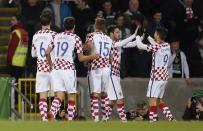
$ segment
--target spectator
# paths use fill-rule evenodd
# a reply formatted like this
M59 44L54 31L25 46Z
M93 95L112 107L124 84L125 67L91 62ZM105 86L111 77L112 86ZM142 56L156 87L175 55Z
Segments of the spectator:
M63 28L64 17L65 18L71 16L72 16L72 12L69 6L66 2L64 2L61 0L54 0L44 9L49 8L52 12L52 24L59 28L62 32Z
M129 0L129 5L127 6L129 6L128 10L124 13L125 15L126 25L129 26L130 26L131 22L131 17L136 14L141 14L139 10L139 0Z
M186 57L184 52L180 50L180 43L178 39L174 39L171 44L171 52L172 54L170 58L169 70L170 77L177 78L185 78L187 84L190 85L191 83L189 72L189 69Z
M149 20L149 33L152 37L154 35L156 28L163 27L165 27L163 22L162 19L162 12L158 10L155 10L153 14L153 16L151 20Z
M185 51L186 55L189 54L188 48L189 48L191 44L195 41L196 37L197 35L198 37L198 30L199 20L197 16L197 12L199 11L195 9L193 5L194 0L178 0L178 2L174 7L173 13L170 15L172 16L174 21L176 24L175 32L174 32L180 39L180 43L184 43L180 46L182 46L182 50Z
M95 16L92 9L89 6L87 2L87 0L78 0L77 4L76 2L77 6L77 9L74 15L76 19L76 34L78 34L84 43L86 36L87 32L88 34L88 29L94 22L94 16Z
M106 25L108 26L114 24L114 20L115 18L116 12L114 12L112 8L112 4L111 0L105 0L103 3L102 8L103 6L103 10L101 11L103 11L103 15L106 20Z
M188 56L188 62L190 67L191 77L203 77L203 34L202 32L199 36L199 37L193 45L189 49L190 54Z
M191 98L189 98L185 111L182 117L184 121L185 120L203 120L203 90L199 89L197 91L196 89L193 93Z
M11 76L16 78L17 81L18 79L19 78L23 76L23 75L25 64L24 66L20 66L14 65L13 60L14 56L18 54L15 54L16 51L19 44L21 44L25 46L27 46L28 40L28 35L23 26L21 22L20 21L19 16L15 15L17 16L12 16L11 19L11 33L9 42L8 46L7 59L7 63L10 69L10 74ZM24 61L26 60L22 59L20 60Z
M125 22L124 15L119 13L119 15L118 13L115 17L115 22L119 29L120 29L121 33L121 39L124 39L130 36L131 34L130 29L126 27L125 26Z
M127 119L129 120L133 120L140 121L147 120L148 122L149 118L149 108L146 102L144 101L140 101L137 105L136 110L131 110L131 111L126 113Z

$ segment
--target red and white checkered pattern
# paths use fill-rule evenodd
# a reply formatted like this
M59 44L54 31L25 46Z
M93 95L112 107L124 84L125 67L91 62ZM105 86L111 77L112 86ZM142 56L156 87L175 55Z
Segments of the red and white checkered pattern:
M47 59L37 59L37 71L40 72L50 72L50 67L48 63Z
M91 96L91 112L92 120L93 118L94 122L98 122L99 120L99 104L98 97L94 96Z
M63 59L61 59L57 58L54 62L53 65L53 69L58 70L67 70L68 69L75 70L75 66L74 63L70 63L70 62Z
M109 111L108 113L109 107L108 108L109 104L109 99L107 95L103 96L101 96L101 106L102 116L102 120L106 121L108 117L108 115Z
M39 102L39 109L41 117L42 122L43 121L47 121L47 106L48 108L47 104L47 100L45 99L40 99Z
M51 104L50 111L51 113L54 117L54 119L56 115L60 108L61 104L61 100L58 98L56 96L52 102L52 106Z
M152 44L147 47L148 51L151 51L152 53L152 63L151 76L150 76L152 80L156 80L159 81L163 80L164 81L169 79L168 66L169 59L170 55L170 47L168 43L161 43L159 44L155 43L157 44Z
M123 103L121 104L117 104L117 111L119 115L119 118L123 121L127 121L126 116L125 109L124 108L124 104Z
M164 103L160 103L159 106L159 107L163 112L163 113L165 116L169 121L173 119L173 116L168 106Z
M47 60L46 59L45 55L45 51L49 44L53 43L53 40L56 34L56 32L52 31L49 29L43 29L41 30L40 30L34 34L32 44L32 54L35 54L37 58L37 71L40 72L49 72L50 70L50 68ZM43 44L41 43L44 43L43 47L44 51L43 49L44 56L39 55L41 54L40 50L41 52L42 47L39 47Z
M169 74L167 69L163 67L157 67L154 71L152 68L151 73L151 79L154 80L160 81L163 80L168 80L169 78Z
M97 70L95 69L99 68L109 67L109 62L110 62L108 57L102 58L101 56L97 59L93 60L90 64L89 70ZM86 39L86 43L90 41L93 42L93 38L95 34L100 34L105 35L101 32L95 32L87 34Z
M111 74L116 76L120 77L120 66L121 52L121 48L114 48L116 47L112 48L112 52L113 60L111 63Z
M67 110L68 114L68 120L73 120L75 115L75 110L76 106L75 105L75 101L69 100L68 102L68 106Z

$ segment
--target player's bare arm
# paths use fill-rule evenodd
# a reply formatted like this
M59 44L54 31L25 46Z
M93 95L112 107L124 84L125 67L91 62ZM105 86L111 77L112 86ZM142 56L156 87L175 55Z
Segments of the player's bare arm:
M94 53L88 56L86 56L82 53L79 53L78 56L79 61L82 62L86 62L91 61L95 59L99 58L99 54Z
M48 63L50 67L51 69L53 64L52 63L50 54L53 49L50 47L48 47L46 51L46 56Z

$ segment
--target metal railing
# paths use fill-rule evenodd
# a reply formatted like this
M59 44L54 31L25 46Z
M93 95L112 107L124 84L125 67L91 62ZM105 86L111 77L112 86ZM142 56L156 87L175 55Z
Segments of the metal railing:
M12 99L11 104L12 113L11 117L12 119L16 118L13 116L20 116L20 119L24 120L25 119L37 119L39 120L40 118L39 109L38 107L39 95L35 93L35 85L36 81L35 78L21 78L18 80L18 84L13 81L12 80L11 101ZM84 93L84 89L82 85L78 82L77 83L77 92L78 92L75 97L76 99L76 110L78 115L81 116L81 115L84 116L84 112L85 104L86 99ZM48 101L48 105L50 108L51 102L51 97L53 98L54 93L49 92L48 95L49 96ZM16 102L15 101L15 93L16 91L18 95L17 99L18 98ZM67 103L66 99L64 101L64 108L66 107ZM17 103L17 110L15 110L15 103ZM67 94L66 96L65 98L67 98Z
M11 82L12 86L11 87L11 118L12 120L16 118L15 117L16 115L19 119L19 116L23 121L25 118L25 112L24 108L25 110L24 106L25 108L25 103L29 105L30 106L30 110L32 110L34 106L33 105L29 99L17 88L17 83L16 83L14 78ZM18 110L18 112L15 108L15 91L18 95L18 98L19 96L21 100L20 103L17 104L20 106L22 107L20 107L21 111Z

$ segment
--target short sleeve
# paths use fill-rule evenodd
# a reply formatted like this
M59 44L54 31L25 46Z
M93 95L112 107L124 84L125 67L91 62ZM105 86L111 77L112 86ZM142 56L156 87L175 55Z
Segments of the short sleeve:
M161 45L156 43L155 44L151 44L147 46L147 51L153 52L157 52L161 47Z
M78 54L83 52L82 47L82 42L80 38L81 37L75 36L76 45L76 49L77 53Z

